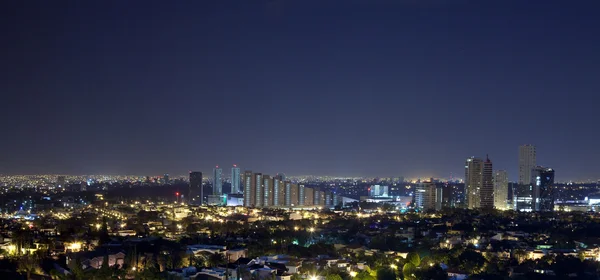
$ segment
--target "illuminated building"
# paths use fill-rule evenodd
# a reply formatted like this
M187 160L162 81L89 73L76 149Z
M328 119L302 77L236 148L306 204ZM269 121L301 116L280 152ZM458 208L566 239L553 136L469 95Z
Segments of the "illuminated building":
M245 171L244 176L244 206L249 207L253 206L254 204L256 194L255 193L255 187L256 183L254 181L255 179L253 175L252 171Z
M263 188L262 173L255 173L253 174L254 180L253 179L254 187L253 185L254 191L254 196L255 200L253 204L256 207L262 207L263 205L263 196L264 196L263 192Z
M222 183L222 169L217 166L213 169L213 195L215 195L219 196L223 194Z
M480 207L480 202L479 193L482 185L483 161L478 158L472 157L467 159L465 166L465 190L466 208L471 209L475 209Z
M536 150L535 146L531 145L523 145L519 147L519 178L518 183L521 185L530 185L532 176L531 174L532 170L536 167Z
M494 173L494 208L503 210L508 208L508 183L509 185L507 170L499 170Z
M202 172L196 172L198 171L192 172L190 170L189 177L189 186L188 203L192 205L202 205L203 201L203 196L204 196L203 192L202 181Z
M494 191L493 174L493 170L492 163L488 157L486 157L486 161L483 162L482 175L482 184L480 192L480 208L492 209L494 206Z
M240 175L240 168L235 165L234 165L231 170L231 193L236 194L241 192L240 183L241 178Z
M264 195L263 200L263 206L266 207L273 206L274 204L274 196L273 191L274 193L273 183L273 179L268 175L263 175L263 179L262 177L263 183L263 191Z
M421 182L416 188L414 196L415 198L415 207L421 209L425 211L430 210L436 210L436 184L432 181Z
M532 201L532 210L545 212L554 210L554 199L555 199L553 187L554 181L554 170L551 168L546 168L539 166L532 170L532 182L533 186Z

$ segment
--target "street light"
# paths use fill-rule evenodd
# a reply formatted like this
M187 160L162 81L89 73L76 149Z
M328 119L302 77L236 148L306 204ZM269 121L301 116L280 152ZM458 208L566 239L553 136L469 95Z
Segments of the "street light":
M313 275L311 276L310 276L309 280L317 280L317 276Z
M358 272L352 271L350 273L351 278L352 277L356 277L357 273Z
M316 228L313 227L309 228L309 232L311 232L311 233L315 231L315 229ZM313 280L315 279L310 279Z

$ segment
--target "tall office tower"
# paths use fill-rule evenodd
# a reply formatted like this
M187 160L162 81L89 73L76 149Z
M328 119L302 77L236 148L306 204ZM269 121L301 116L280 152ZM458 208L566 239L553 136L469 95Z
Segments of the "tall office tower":
M255 184L254 186L255 190L254 191L255 197L254 206L257 207L262 207L263 205L263 199L264 195L263 188L263 182L262 177L263 177L262 173L254 173L254 180Z
M467 159L465 166L465 193L466 207L469 209L473 209L480 208L480 192L483 182L482 183L483 167L483 161L478 158L472 157Z
M221 195L223 194L222 187L222 169L217 166L213 169L213 195Z
M167 173L165 173L163 177L164 183L165 184L169 184L170 182L169 178L169 174Z
M319 201L318 205L321 206L325 206L325 192L323 191L318 191L319 193L318 198L319 196Z
M203 201L203 195L204 197L203 191L202 180L203 180L202 176L202 172L194 172L190 171L189 176L189 183L188 200L188 204L193 205L202 205Z
M554 210L554 201L555 197L553 188L554 182L554 170L551 168L547 168L539 166L532 170L533 193L532 198L532 210L535 211L549 212Z
M254 206L256 193L255 194L256 186L255 178L253 175L252 171L246 171L245 170L243 179L244 183L244 206L249 207L250 207Z
M285 196L285 201L284 205L288 207L291 206L292 206L292 184L290 181L286 181L284 182Z
M506 170L497 170L494 174L494 208L502 210L506 210L509 208L508 205L508 175Z
M327 191L329 192L325 192L325 206L327 207L331 207L333 202L332 193L332 192Z
M241 181L240 172L240 168L236 165L234 164L231 170L231 193L236 194L237 194L241 192L240 185L240 179Z
M437 211L441 211L443 206L447 203L444 202L448 200L444 198L444 185L438 184L436 184L435 193L435 210Z
M535 146L531 145L523 145L519 147L519 176L518 185L528 185L532 183L531 180L532 176L531 175L532 169L537 166L536 161L536 150Z
M298 205L303 206L305 205L305 185L301 184L298 187L299 191L298 192L298 201L299 199Z
M291 206L298 206L299 204L299 188L298 184L291 183Z
M494 205L494 191L493 174L493 170L492 163L486 155L486 160L483 164L482 171L482 185L480 191L480 207L482 208L493 209Z
M282 183L279 179L275 178L273 178L273 184L272 182L273 188L273 206L281 206L283 201L284 201L284 189Z
M318 206L320 205L320 201L321 201L320 197L321 193L319 190L315 189L314 188L313 197L313 205Z
M333 207L336 207L340 205L341 203L341 197L335 193L333 193L333 202L332 200Z
M304 205L306 206L310 206L314 205L314 189L312 188L305 188L304 191Z
M274 206L273 181L273 179L268 175L263 175L263 185L262 187L264 195L263 198L263 206L265 207Z
M416 187L415 196L415 205L416 207L425 211L430 210L435 210L436 206L436 184L432 181L423 182Z

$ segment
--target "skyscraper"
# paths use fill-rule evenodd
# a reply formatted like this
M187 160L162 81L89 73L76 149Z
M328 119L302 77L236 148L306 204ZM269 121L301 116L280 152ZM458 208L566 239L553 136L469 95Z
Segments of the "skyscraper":
M494 208L504 210L508 209L508 183L509 183L508 179L508 175L506 170L497 170L494 174Z
M263 187L262 185L263 193L263 206L266 207L273 206L274 202L273 191L273 179L268 175L263 175Z
M202 180L203 180L202 176L202 172L194 172L190 171L189 176L189 185L188 200L188 204L195 205L202 205L203 201L203 195L204 197L203 191Z
M273 206L280 206L283 204L284 198L284 193L282 183L278 178L273 178Z
M236 194L241 192L240 183L241 178L240 177L240 168L236 165L234 164L231 170L231 193Z
M426 181L428 182L423 182L419 184L416 188L415 192L414 197L415 206L420 209L425 211L428 210L436 210L436 184L432 181Z
M262 173L254 173L253 175L254 177L254 181L253 179L254 184L253 188L254 188L255 199L253 205L256 207L262 207L263 205L263 195L264 197L263 188L263 182L262 177L263 177Z
M539 166L532 170L533 193L532 196L532 210L545 212L554 210L554 199L555 199L553 187L554 181L554 170L551 168L547 168Z
M485 161L478 158L472 157L467 159L465 166L465 193L466 205L468 209L485 208L493 208L494 203L493 196L493 191L494 187L493 182L493 172L492 163L487 157Z
M221 195L223 194L222 185L222 169L217 166L213 169L213 195Z
M482 185L480 191L480 207L483 208L492 209L494 206L494 196L493 170L492 163L486 155L486 161L483 162L482 171Z
M245 171L244 176L244 192L243 197L244 195L244 206L249 207L250 207L254 206L255 196L255 188L256 182L254 182L254 177L252 171Z
M536 150L535 146L531 145L523 145L519 147L519 172L518 185L527 185L531 184L531 180L532 176L531 175L532 169L536 167Z
M466 159L465 170L465 192L466 208L471 209L475 209L480 207L480 191L482 186L483 162L481 159L473 157Z

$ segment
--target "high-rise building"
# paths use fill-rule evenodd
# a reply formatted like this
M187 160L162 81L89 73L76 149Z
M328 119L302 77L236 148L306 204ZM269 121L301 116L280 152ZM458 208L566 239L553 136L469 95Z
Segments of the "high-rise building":
M203 198L204 196L203 191L202 180L203 180L202 176L202 172L190 171L189 176L189 185L188 200L188 204L195 205L202 205L203 203Z
M282 206L285 199L284 187L282 182L277 178L273 178L273 206Z
M292 184L290 181L286 181L284 182L285 196L285 203L284 205L288 207L292 206Z
M303 206L305 205L305 185L301 184L300 184L298 188L299 188L299 192L298 199L299 200L298 205Z
M167 173L165 173L163 177L164 183L165 184L169 184L170 182L169 174Z
M263 206L265 207L274 206L274 197L273 178L272 178L268 175L263 175L263 188L262 186L264 196L263 197Z
M536 159L536 150L535 146L531 145L523 145L519 147L519 172L518 185L527 185L531 184L531 177L532 179L531 173L533 169L537 166Z
M222 187L222 169L217 166L213 169L213 195L221 195L223 194Z
M432 181L427 181L419 184L416 188L414 195L415 205L416 207L425 211L430 210L436 210L436 184Z
M240 193L241 192L240 183L241 178L240 175L240 168L236 165L234 164L231 170L231 193L236 194Z
M554 210L554 200L555 198L553 186L554 184L554 170L551 168L547 168L539 166L532 170L533 193L532 196L532 210L546 212Z
M483 163L482 172L482 185L480 191L480 208L492 209L494 206L494 193L493 172L493 168L492 163L486 155L486 159Z
M472 157L467 159L465 166L465 192L466 208L473 209L480 208L480 192L482 185L483 161L478 158Z
M254 183L255 181L254 190L255 197L254 206L257 207L262 207L263 205L263 199L264 195L263 188L263 182L262 177L263 177L262 173L255 173L253 174L254 178Z
M508 183L509 185L508 175L506 170L497 170L494 174L494 208L502 210L507 210L509 205L508 200Z
M255 195L256 184L255 179L253 175L252 171L246 171L245 170L243 179L244 183L244 206L249 207L255 206L254 205L256 194Z
M494 187L493 182L493 172L492 163L488 158L484 161L478 158L472 157L467 159L465 166L465 192L466 206L468 209L485 208L493 208L494 203L493 196L493 191Z
M314 189L312 188L305 188L304 191L304 205L306 206L310 206L314 205Z

